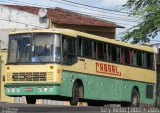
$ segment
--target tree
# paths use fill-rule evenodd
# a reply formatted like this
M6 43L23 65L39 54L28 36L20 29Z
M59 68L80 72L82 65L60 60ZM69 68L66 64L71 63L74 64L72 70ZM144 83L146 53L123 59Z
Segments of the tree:
M134 43L141 43L150 42L150 38L154 38L160 30L160 0L128 0L128 2L123 6L131 10L133 16L134 15L140 15L142 19L141 19L142 21L135 26L130 29L126 35L121 39L124 41L128 41L130 39L134 40L131 42Z

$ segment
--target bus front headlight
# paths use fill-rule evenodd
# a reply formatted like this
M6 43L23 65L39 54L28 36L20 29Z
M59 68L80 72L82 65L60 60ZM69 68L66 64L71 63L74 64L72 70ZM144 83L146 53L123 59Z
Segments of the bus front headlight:
M48 91L48 88L44 87L46 88L43 88L43 91L46 92Z
M16 92L19 93L20 92L20 88L16 88Z
M38 88L38 92L42 92L42 88Z
M13 88L10 90L14 93L16 90L17 89Z
M10 92L10 88L6 88L6 92L9 93Z

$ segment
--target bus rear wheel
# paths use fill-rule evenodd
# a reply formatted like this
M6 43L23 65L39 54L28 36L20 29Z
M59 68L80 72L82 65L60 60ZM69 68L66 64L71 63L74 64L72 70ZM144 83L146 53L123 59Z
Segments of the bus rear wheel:
M80 84L79 86L78 82L75 82L73 86L72 93L72 97L70 101L70 104L73 106L77 106L78 105L80 92L79 93Z
M26 96L26 100L27 104L35 104L36 102L36 98L35 98L32 96Z
M131 107L138 107L140 102L140 97L139 93L137 89L133 89L131 96Z

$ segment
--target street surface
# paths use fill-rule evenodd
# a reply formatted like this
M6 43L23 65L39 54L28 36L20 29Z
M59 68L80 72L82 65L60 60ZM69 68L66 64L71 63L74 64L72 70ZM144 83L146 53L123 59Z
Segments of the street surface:
M0 113L160 113L160 110L157 108L123 108L119 107L115 108L105 106L101 107L97 107L79 106L80 107L72 106L67 106L45 105L36 105L18 104L4 103L0 103Z

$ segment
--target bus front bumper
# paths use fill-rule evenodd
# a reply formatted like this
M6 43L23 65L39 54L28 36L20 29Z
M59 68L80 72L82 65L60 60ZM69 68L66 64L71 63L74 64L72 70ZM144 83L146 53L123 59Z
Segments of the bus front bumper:
M21 83L21 85L17 84L6 84L5 86L4 84L5 90L5 94L8 96L19 96L34 95L59 95L59 93L60 85L58 84L46 84L42 85L44 84L39 84L35 85L34 83L34 85L26 84L22 85Z

